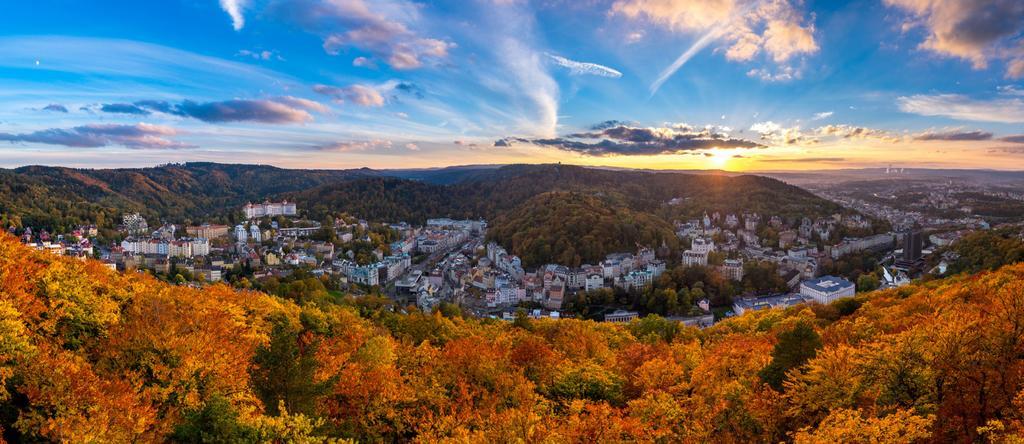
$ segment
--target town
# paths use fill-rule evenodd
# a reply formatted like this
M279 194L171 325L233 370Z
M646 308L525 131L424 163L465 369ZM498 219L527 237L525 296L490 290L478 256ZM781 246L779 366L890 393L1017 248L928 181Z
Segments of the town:
M959 221L941 220L941 227L927 218L860 206L865 213L885 217L880 224L890 229L879 232L879 219L857 213L788 220L776 215L704 213L701 218L675 222L676 234L686 248L676 253L658 245L637 245L636 250L613 253L597 263L574 267L550 263L527 271L519 258L488 238L486 220L429 219L421 227L402 222L368 221L342 214L323 223L305 219L293 201L248 203L238 210L243 221L233 226L207 223L185 226L167 223L154 228L138 213L124 214L119 230L121 240L110 245L95 245L96 226L82 226L70 233L56 235L26 228L17 233L24 243L59 254L99 259L112 270L148 272L174 283L195 286L224 282L244 288L312 276L329 292L359 295L378 294L428 312L449 303L475 315L511 320L518 315L533 317L588 317L609 322L627 322L652 312L694 326L705 327L722 318L754 310L815 302L826 304L862 291L905 285L923 275L944 273L947 262L956 258L948 251L935 258L931 247L941 249L969 230L989 228L983 221L969 218ZM661 295L654 287L668 274L695 273L698 277L680 290L687 294ZM919 222L942 228L928 237ZM870 266L845 266L867 260ZM678 198L664 204L679 205Z

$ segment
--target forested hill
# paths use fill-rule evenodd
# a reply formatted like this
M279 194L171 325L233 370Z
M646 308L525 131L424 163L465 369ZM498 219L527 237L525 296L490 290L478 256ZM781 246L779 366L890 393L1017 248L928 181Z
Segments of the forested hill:
M110 169L81 169L33 166L0 171L0 222L4 225L28 226L62 231L79 224L92 223L109 227L116 223L124 212L133 211L141 213L153 222L163 219L179 222L189 218L198 219L212 215L226 215L249 200L260 200L284 192L308 189L324 184L375 175L371 170L292 170L260 165L239 165L208 163L185 163L146 168Z
M755 212L791 217L828 215L842 210L839 206L779 181L763 177L609 170L562 165L523 165L470 167L408 172L409 178L394 177L399 172L367 170L288 170L269 166L186 163L134 169L79 169L39 166L0 171L0 224L48 229L62 232L80 224L94 223L103 228L113 228L125 212L140 212L153 224L163 221L182 223L205 221L234 223L238 208L247 201L288 198L298 202L300 210L316 220L341 211L370 220L421 222L428 218L441 216L494 219L545 192L562 191L593 195L624 209L657 217L666 222L700 216L704 211ZM669 200L678 198L680 205L666 205Z
M608 254L615 252L634 251L640 246L659 247L663 245L676 250L678 240L673 226L661 218L649 213L634 211L611 198L573 192L548 192L534 197L493 220L488 231L488 237L507 247L522 259L523 265L530 269L548 263L556 263L576 267L584 263L596 264Z
M749 175L733 176L729 175L609 170L565 165L510 165L501 168L476 170L471 174L461 175L455 183L445 184L434 183L445 179L436 177L430 182L407 180L396 178L375 178L335 183L304 191L285 194L308 208L338 208L368 219L399 217L411 222L421 222L427 218L437 216L494 218L536 196L551 191L568 191L614 197L621 205L637 211L658 212L671 217L697 217L705 211L740 212L755 212L791 217L824 216L843 211L841 206L818 197L803 189L769 178ZM666 202L676 198L682 199L681 204L668 209Z
M329 438L364 442L784 442L808 443L943 442L1022 442L1024 432L1024 265L866 294L830 305L756 311L699 331L655 316L623 325L569 319L502 321L461 318L457 310L403 314L370 295L357 299L333 297L311 277L299 302L219 285L199 289L163 283L145 274L112 272L96 261L83 261L28 249L11 236L0 235L0 423L5 442L328 442Z

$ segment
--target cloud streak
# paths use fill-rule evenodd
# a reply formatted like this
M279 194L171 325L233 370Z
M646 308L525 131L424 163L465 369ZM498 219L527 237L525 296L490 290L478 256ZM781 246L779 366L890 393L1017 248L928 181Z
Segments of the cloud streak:
M164 126L140 123L132 125L108 124L93 124L64 129L49 129L23 134L0 133L0 141L17 142L56 145L79 148L93 148L117 145L135 149L172 149L193 148L194 146L168 139L179 134L176 129Z
M621 72L612 68L595 63L574 61L557 55L548 54L548 57L557 65L568 69L571 75L589 75L612 78L619 78L623 75Z
M959 94L939 94L935 95L916 95L900 97L897 100L898 107L903 112L927 116L938 116L961 120L1006 123L1024 123L1024 101L1020 98L1013 98L1001 97L988 100L978 100Z
M139 115L148 115L155 112L182 117L192 118L210 123L237 122L254 122L276 124L299 123L314 120L308 111L327 112L327 108L319 102L288 96L262 100L248 100L238 99L214 102L197 102L188 100L178 103L172 103L164 101L146 100L129 103L102 104L99 110L106 113L113 113Z

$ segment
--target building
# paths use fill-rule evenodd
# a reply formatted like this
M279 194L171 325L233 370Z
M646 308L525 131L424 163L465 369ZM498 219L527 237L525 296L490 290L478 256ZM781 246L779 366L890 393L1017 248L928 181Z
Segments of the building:
M149 229L146 221L139 213L131 213L123 215L122 226L123 230L129 235L136 236L148 234Z
M243 243L247 242L248 236L247 231L243 225L240 224L235 226L234 231L234 236L237 242Z
M802 297L790 295L776 295L774 296L739 298L735 300L732 308L735 315L742 315L747 312L764 309L781 308L787 308L807 301Z
M708 263L708 253L701 253L691 250L687 250L682 253L682 263L686 266L706 266Z
M854 296L855 292L855 288L854 284L844 279L833 276L822 276L822 277L805 281L800 284L800 295L812 299L823 304L829 304L837 299Z
M604 279L602 275L598 274L591 274L586 278L585 285L585 290L588 292L605 287L604 286Z
M262 243L262 234L258 225L254 223L249 225L249 236L253 242L258 243Z
M710 240L702 237L698 237L692 240L691 248L682 253L682 263L686 266L706 266L708 263L708 257L709 253L715 250L715 244Z
M903 247L903 252L900 258L895 261L894 266L895 269L907 272L909 274L914 274L924 266L923 255L923 249L924 237L920 227L916 225L904 232L902 241Z
M263 217L286 216L296 216L296 206L294 202L289 202L287 200L280 202L271 202L267 201L261 204L257 204L247 203L242 209L244 214L247 219L251 219Z
M617 310L612 313L606 314L604 318L605 322L622 323L627 323L639 317L639 313L634 311Z
M738 259L726 259L723 263L723 265L719 267L722 276L734 281L742 281L744 274L744 265L742 260Z
M830 247L830 254L833 259L837 259L848 254L864 251L883 251L892 248L895 239L894 235L890 233L886 233L862 238L848 238L836 245Z
M192 226L186 227L186 232L190 237L199 238L211 239L226 236L230 230L230 227L226 225L203 224L198 226Z

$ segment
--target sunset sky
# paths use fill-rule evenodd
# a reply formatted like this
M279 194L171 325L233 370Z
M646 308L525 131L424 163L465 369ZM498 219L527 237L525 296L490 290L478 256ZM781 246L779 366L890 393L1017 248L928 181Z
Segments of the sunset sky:
M212 161L318 168L394 168L525 162L558 162L621 167L750 170L826 169L889 166L1024 169L1024 1L868 0L864 1L736 0L297 0L61 1L36 0L6 4L0 22L0 167L36 164L97 167L148 166L169 162Z

